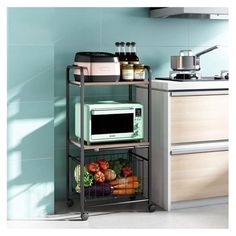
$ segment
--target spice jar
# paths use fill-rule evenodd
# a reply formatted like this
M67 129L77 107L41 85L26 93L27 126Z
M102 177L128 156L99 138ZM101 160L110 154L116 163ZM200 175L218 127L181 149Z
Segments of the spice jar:
M132 81L134 78L134 65L132 64L124 64L121 66L121 70L122 80Z
M145 78L145 66L142 64L138 64L134 66L134 80L144 80Z

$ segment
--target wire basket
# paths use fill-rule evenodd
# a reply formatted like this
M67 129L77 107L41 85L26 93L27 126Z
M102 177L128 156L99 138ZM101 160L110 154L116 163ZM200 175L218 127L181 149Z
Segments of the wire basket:
M94 154L86 155L85 162L84 184L85 190L85 201L91 200L104 199L114 199L128 197L134 198L139 195L143 195L145 174L144 169L145 159L135 153L125 151L127 152L111 153ZM74 174L73 183L71 184L72 192L79 194L81 193L80 184L81 186L79 175L80 170L79 157L74 159L73 166Z

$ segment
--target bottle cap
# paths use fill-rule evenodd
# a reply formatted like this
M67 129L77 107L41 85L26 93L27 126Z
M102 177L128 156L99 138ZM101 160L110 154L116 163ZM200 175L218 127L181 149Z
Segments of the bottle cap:
M131 46L135 46L137 44L135 42L131 42Z
M120 42L121 47L122 46L125 46L125 43L124 42Z

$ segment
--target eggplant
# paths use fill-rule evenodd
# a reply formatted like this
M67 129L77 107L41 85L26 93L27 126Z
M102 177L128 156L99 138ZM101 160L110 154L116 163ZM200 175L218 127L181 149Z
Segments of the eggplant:
M98 184L88 187L85 188L85 196L94 197L104 196L108 196L111 195L113 187L110 184L106 183L101 183L103 184Z

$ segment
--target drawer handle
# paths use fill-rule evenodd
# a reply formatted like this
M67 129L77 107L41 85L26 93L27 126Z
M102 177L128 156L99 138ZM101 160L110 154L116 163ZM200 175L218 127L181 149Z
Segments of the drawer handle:
M222 142L220 143L216 143L198 144L178 145L173 145L171 148L170 155L190 154L193 153L211 152L220 151L228 151L228 142Z
M171 97L189 96L195 96L212 95L228 95L228 90L204 90L200 91L200 90L198 91L172 91L170 94Z

